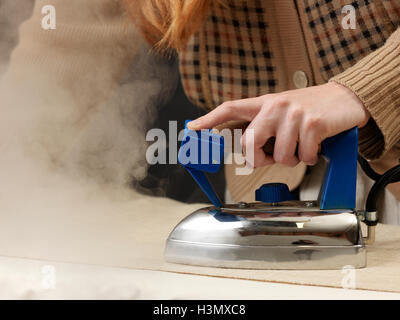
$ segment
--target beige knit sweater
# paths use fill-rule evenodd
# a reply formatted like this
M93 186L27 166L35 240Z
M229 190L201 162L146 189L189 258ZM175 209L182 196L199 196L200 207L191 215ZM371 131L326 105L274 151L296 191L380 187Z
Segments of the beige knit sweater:
M32 17L22 24L19 33L20 42L12 54L7 75L8 81L17 81L17 85L27 84L32 85L39 79L47 79L49 88L56 86L66 91L82 109L89 110L108 98L126 73L129 65L143 42L117 0L36 0ZM45 15L41 11L45 5L53 5L56 10L56 30L43 30L42 21ZM37 90L45 90L46 84L42 87L37 84Z
M213 7L209 20L181 54L181 68L184 86L189 97L200 105L214 107L224 100L296 88L293 73L301 69L308 77L307 85L322 84L329 80L338 82L350 88L363 102L373 118L360 134L360 148L366 157L379 159L375 167L384 170L396 163L400 155L396 146L400 138L400 31L395 31L400 19L398 1L384 0L364 2L357 7L357 19L360 29L343 31L337 28L332 17L338 15L346 1L315 2L310 0L292 1L230 0L235 16L218 7ZM142 41L137 34L118 0L37 0L33 15L20 29L20 42L12 56L8 76L11 82L34 81L34 74L40 74L66 89L78 104L89 110L108 97L119 82ZM220 69L218 52L214 50L221 40L225 41L227 37L231 40L229 51L239 53L226 58L240 69L242 65L254 66L251 54L256 56L258 68L238 76L241 84L237 86L237 73L231 76L229 67ZM42 6L54 5L57 11L57 30L45 30L41 29ZM304 166L300 166L295 172L280 168L272 175L288 173L300 182L304 174ZM238 192L233 200L250 200L254 191L252 183L246 183L246 192ZM250 178L256 186L268 180L268 168L264 173L256 173ZM234 176L228 176L228 187L234 191L237 183ZM249 50L250 55L241 56L242 49ZM202 75L200 83L195 75L198 71Z

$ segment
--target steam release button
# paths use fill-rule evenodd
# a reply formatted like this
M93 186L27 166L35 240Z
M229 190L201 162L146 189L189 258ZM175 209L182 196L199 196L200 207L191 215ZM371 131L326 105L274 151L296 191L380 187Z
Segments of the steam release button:
M294 200L294 196L291 194L287 185L283 183L269 183L263 185L258 189L256 191L256 196L255 194L256 201L259 201L267 203L274 203L286 201Z

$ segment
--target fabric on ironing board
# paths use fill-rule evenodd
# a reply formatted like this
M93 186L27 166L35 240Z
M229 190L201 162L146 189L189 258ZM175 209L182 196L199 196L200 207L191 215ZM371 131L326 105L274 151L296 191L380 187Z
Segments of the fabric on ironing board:
M188 275L169 272L120 268L59 262L21 258L0 257L0 299L31 299L35 300L50 299L70 299L81 300L93 299L97 300L134 299L180 300L186 299L229 300L252 299L259 300L302 299L306 296L310 299L392 299L400 299L400 293L383 292L360 290L344 290L337 288L295 285L236 279L211 277L200 275Z
M38 188L25 193L23 201L8 201L4 199L0 217L0 256L9 256L98 265L151 270L161 270L179 273L204 275L240 279L248 279L272 282L335 287L341 287L344 275L341 270L315 271L283 271L223 269L180 265L163 262L163 252L166 238L175 225L183 218L201 205L188 205L162 198L153 198L113 189L95 189L83 191L77 188L67 189L48 189ZM378 225L376 244L368 248L368 268L356 270L356 288L384 291L400 292L400 278L397 273L400 268L400 226Z

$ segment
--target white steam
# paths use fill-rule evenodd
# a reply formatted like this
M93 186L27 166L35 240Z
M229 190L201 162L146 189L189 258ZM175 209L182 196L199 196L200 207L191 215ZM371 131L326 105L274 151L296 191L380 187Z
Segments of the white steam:
M109 100L102 103L91 110L81 110L72 98L63 89L56 86L38 74L33 85L17 86L3 82L9 79L4 79L0 89L1 104L0 135L1 156L2 161L8 159L12 166L20 165L24 167L30 162L52 171L58 171L73 178L88 179L100 183L110 183L122 186L128 184L132 177L139 179L145 176L147 165L145 157L146 148L145 135L150 123L154 118L157 104L163 103L160 97L163 79L159 77L145 81L141 78L128 80L117 89ZM148 74L152 64L140 61L143 72ZM3 163L0 170L7 168ZM145 55L141 60L150 59ZM158 69L161 73L167 71Z
M125 76L111 94L95 105L82 107L74 94L53 79L51 74L24 67L18 74L13 74L11 66L0 82L0 255L7 254L47 258L58 257L74 247L75 255L85 243L84 236L72 237L68 230L78 230L81 222L92 219L97 215L110 216L117 213L120 218L137 214L138 205L145 206L150 210L155 207L166 208L161 203L170 204L174 202L161 199L151 202L128 187L130 180L145 177L147 166L145 155L147 146L145 139L146 131L156 115L158 109L175 90L177 82L177 72L174 65L149 54L148 48L142 47L131 62ZM1 27L0 51L3 61L9 61L10 41L4 41L4 34L15 34L15 24L7 24L9 30L4 30L5 23ZM94 77L80 82L80 78L76 76L76 85L84 93L89 90L94 82L98 85L102 78ZM81 255L88 258L90 249L82 249ZM112 66L114 57L102 62ZM97 97L84 96L86 102ZM69 221L68 215L73 213L75 218ZM57 60L64 59L61 53Z
M37 171L26 168L34 165L50 172L57 172L74 179L88 180L94 183L105 183L117 186L126 186L132 178L139 179L145 177L147 166L145 155L147 145L145 141L146 131L156 116L157 109L175 91L177 80L177 73L173 65L150 54L148 48L142 45L118 86L106 98L102 99L93 106L88 106L81 102L96 101L95 93L103 91L100 77L94 71L92 79L85 79L85 74L79 75L72 87L74 92L54 82L51 74L40 72L40 68L25 69L15 77L13 70L0 82L0 94L1 112L0 125L1 171L5 170L2 180L14 180L18 165L24 168L25 174ZM18 22L29 16L32 0L27 2L4 0L0 4L1 19L0 65L4 71L12 49L16 43ZM108 61L101 60L103 70L113 69L114 58L111 54ZM104 91L108 90L109 84L105 76ZM98 91L89 91L94 82ZM62 61L63 57L61 53L57 59Z

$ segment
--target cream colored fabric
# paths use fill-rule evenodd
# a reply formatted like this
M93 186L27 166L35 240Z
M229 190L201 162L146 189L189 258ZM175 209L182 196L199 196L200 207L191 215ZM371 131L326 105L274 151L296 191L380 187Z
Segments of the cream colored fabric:
M12 201L0 211L0 256L23 257L27 258L139 269L168 271L187 274L205 275L239 279L249 279L279 283L302 284L333 287L341 287L343 276L341 270L322 271L286 271L222 269L171 264L163 261L163 251L166 238L175 225L188 214L202 205L187 205L161 198L151 198L117 190L98 190L94 188L85 192L72 185L68 190L76 190L65 195L65 188L34 189L19 202ZM356 288L383 291L400 292L400 278L398 274L400 267L400 226L378 225L376 244L368 248L368 268L356 270Z
M16 258L0 257L0 299L161 299L165 300L178 299L261 299L265 300L282 299L288 300L295 299L400 299L400 293L393 293L359 290L351 290L321 287L281 284L276 283L179 274L175 273L77 264L63 263L48 261Z

